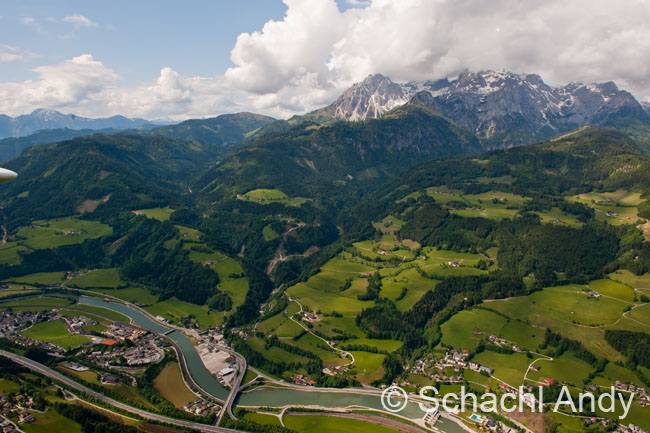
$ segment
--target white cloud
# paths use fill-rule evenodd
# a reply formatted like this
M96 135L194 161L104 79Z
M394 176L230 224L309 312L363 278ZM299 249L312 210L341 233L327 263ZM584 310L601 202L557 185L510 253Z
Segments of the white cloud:
M23 61L29 58L36 57L34 53L24 50L14 46L4 44L0 44L0 62L8 62Z
M308 111L328 104L346 88L371 73L383 73L398 81L433 79L454 76L465 69L506 69L518 72L538 73L549 83L585 82L613 80L621 87L631 91L640 99L650 100L650 13L646 0L630 0L614 4L609 0L529 0L516 2L512 0L375 0L347 0L357 5L342 12L333 0L283 0L288 7L282 20L269 20L260 30L239 35L231 53L234 66L220 75L209 77L185 76L168 67L162 68L158 76L136 86L122 87L116 73L88 54L53 65L36 68L38 80L15 83L0 83L0 113L21 114L40 107L53 108L88 116L102 116L116 114L154 118L173 118L204 117L227 112L253 111L280 117ZM72 15L64 20L78 26L95 24L81 15ZM0 60L7 61L13 59L11 50L0 48Z
M76 27L98 27L98 24L92 21L88 18L83 15L79 14L75 14L66 16L61 20L64 22L73 24Z
M642 98L650 97L650 11L645 0L635 0L614 4L608 0L534 0L515 2L508 0L373 0L367 7L339 11L333 0L284 0L288 10L283 21L268 21L259 32L240 35L230 57L236 66L226 71L226 76L233 85L256 94L258 104L283 110L308 110L332 99L346 87L372 73L383 73L398 81L442 78L456 75L464 69L506 69L518 72L538 73L550 83L564 83L572 81L613 81Z
M0 83L0 112L14 116L30 112L37 108L48 108L90 117L100 117L118 114L134 117L157 118L168 118L182 120L192 117L206 117L224 113L249 110L255 105L242 91L235 89L221 76L206 78L184 76L168 67L162 68L158 77L153 80L131 87L118 86L120 77L112 70L89 54L85 54L53 65L36 67L33 71L40 77L32 81ZM277 115L289 114L272 110Z
M20 17L20 22L27 25L33 24L35 23L35 19L31 17L22 17L21 19Z
M107 68L100 62L93 59L92 55L85 54L62 62L55 65L38 67L33 70L41 76L37 81L11 82L0 83L0 112L15 114L21 114L40 107L51 108L59 108L74 104L80 104L91 99L106 87L111 85L119 78L114 72Z

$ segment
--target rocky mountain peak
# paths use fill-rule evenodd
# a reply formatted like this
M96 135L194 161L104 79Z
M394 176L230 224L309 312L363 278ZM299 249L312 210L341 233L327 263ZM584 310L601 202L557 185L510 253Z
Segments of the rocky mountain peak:
M369 76L362 81L355 84L344 92L333 104L326 108L326 111L331 113L335 118L354 121L380 117L392 109L404 104L408 101L411 95L402 85L395 83L388 78L380 74L369 75Z
M567 131L583 125L603 125L622 117L631 117L650 123L650 104L641 105L630 93L619 89L613 81L592 84L572 83L565 86L550 87L538 74L519 74L507 71L480 70L475 72L466 70L453 80L444 79L436 81L416 81L402 84L394 82L382 75L372 75L348 89L330 106L320 111L338 119L349 120L361 120L380 117L390 110L411 101L427 105L480 136L511 140L515 144L548 138L560 132Z

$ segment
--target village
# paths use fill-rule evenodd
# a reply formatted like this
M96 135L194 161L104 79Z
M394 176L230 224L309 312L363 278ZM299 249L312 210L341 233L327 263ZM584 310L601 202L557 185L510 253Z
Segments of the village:
M29 395L20 393L12 393L8 395L0 395L0 405L2 413L0 417L0 426L2 433L21 432L19 425L33 423L37 419L32 413L44 408L44 402L39 402L33 397Z

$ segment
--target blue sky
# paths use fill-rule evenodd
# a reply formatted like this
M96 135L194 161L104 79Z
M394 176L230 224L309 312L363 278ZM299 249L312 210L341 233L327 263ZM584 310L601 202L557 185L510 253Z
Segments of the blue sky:
M86 53L92 53L94 57L111 66L123 79L126 85L149 79L165 66L169 66L180 73L189 75L208 76L222 73L231 66L230 53L239 34L260 29L267 20L281 20L287 8L280 0L189 0L182 2L166 0L58 1L42 1L22 0L4 4L0 13L0 42L32 53L24 62L5 64L0 70L0 81L20 81L37 77L30 69L38 65L54 63ZM76 15L84 16L91 22L84 26L71 20L63 21L65 17L72 17ZM342 11L352 7L350 3L340 0L338 4Z
M169 66L180 73L205 76L221 73L232 64L228 56L239 34L257 29L270 19L281 19L287 7L280 0L196 1L134 1L114 0L109 2L99 1L32 1L6 2L0 13L0 42L31 52L35 56L23 62L13 62L0 69L0 81L17 81L36 77L29 70L37 65L54 63L89 52L118 72L127 84L152 78L163 66ZM62 19L76 15L81 15L93 22L85 27Z
M453 77L464 70L491 69L540 74L548 83L613 81L639 98L650 101L650 11L645 0L631 0L615 4L609 0L461 0L231 0L191 1L147 0L79 1L23 0L3 3L0 13L0 112L14 116L42 108L95 117L119 114L157 119L181 119L241 111L251 111L284 118L330 104L344 89L374 73L383 73L398 82Z

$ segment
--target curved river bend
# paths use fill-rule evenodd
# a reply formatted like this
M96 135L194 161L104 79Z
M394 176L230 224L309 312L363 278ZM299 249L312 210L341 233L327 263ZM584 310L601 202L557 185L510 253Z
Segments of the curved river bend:
M298 405L305 406L312 405L333 408L339 408L351 406L360 406L382 410L381 400L378 396L337 392L319 391L303 391L292 389L268 389L249 392L241 394L235 403L242 406L269 407L280 407L290 405ZM221 386L205 367L190 339L180 332L174 331L166 335L179 346L184 355L189 372L195 382L205 391L222 400L226 400L230 391ZM139 326L161 334L169 331L170 328L152 320L140 311L122 304L102 300L98 298L83 296L79 298L79 303L105 308L119 312L129 317ZM466 431L452 421L442 419L436 424L436 428L447 433L465 433ZM424 415L417 404L410 404L399 414L408 418L417 419Z

